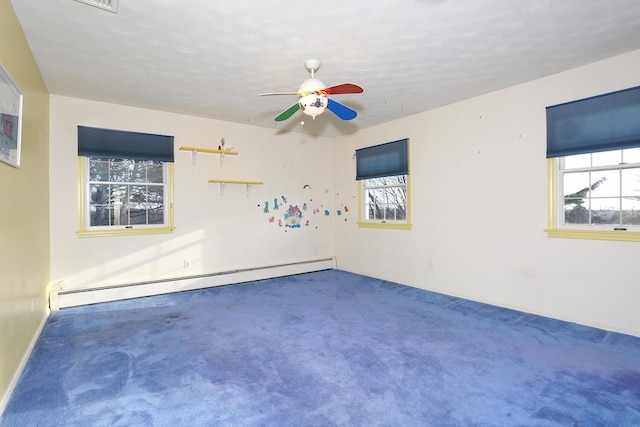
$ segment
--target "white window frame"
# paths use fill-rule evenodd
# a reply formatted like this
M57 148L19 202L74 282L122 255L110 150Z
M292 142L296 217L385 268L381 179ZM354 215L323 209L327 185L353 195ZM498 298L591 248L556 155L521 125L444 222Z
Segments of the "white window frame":
M170 233L174 231L173 197L173 162L163 162L163 183L161 184L163 188L164 212L164 220L163 224L131 224L99 226L93 226L90 224L91 216L91 183L89 175L89 164L91 157L80 156L78 161L79 179L79 214L78 237L97 237ZM117 184L130 185L139 185L142 183L119 183Z
M621 163L617 165L588 166L568 169L564 169L565 157L548 159L548 169L549 207L548 220L549 228L545 230L550 237L602 240L635 241L640 241L640 226L619 224L565 224L564 201L565 196L563 187L564 173L587 172L620 171L626 169L640 167L640 163ZM585 197L589 202L590 194ZM612 152L621 150L611 150Z
M404 229L410 229L412 225L411 222L411 207L410 174L405 175L398 175L386 177L361 180L359 183L359 220L358 224L362 227L377 228ZM405 187L405 219L399 219L385 217L378 219L369 217L369 202L368 191L389 188L397 188L400 187ZM395 183L391 183L385 184L380 182L381 180L399 177L401 176L405 178L405 184ZM387 210L388 209L382 209L386 216Z

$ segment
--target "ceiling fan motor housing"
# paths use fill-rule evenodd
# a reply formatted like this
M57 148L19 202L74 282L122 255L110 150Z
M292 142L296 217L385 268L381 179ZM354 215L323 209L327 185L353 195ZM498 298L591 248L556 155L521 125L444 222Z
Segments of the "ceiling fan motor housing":
M302 82L299 87L298 92L301 95L305 95L311 92L321 91L326 89L326 85L318 79L314 78L310 78Z
M310 116L315 119L316 116L322 114L326 108L328 103L327 97L322 93L315 93L315 92L300 98L298 103L302 112L305 114Z

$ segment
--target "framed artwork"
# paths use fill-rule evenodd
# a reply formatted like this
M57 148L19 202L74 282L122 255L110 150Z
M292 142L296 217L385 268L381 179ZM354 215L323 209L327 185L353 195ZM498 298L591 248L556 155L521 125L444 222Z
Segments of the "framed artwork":
M16 168L20 166L21 141L22 113L23 97L22 93L2 64L0 64L0 161L8 164Z

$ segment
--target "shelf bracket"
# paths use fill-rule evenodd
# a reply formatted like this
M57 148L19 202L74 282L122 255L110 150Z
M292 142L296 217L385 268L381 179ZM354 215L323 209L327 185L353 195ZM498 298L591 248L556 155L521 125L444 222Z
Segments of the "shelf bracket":
M250 193L251 187L253 185L261 185L264 183L261 181L235 180L219 179L212 179L208 181L211 183L218 183L220 186L220 196L224 195L225 184L242 184L246 186L246 196L248 197Z
M197 155L197 150L192 150L192 166L194 166L196 165Z
M227 183L223 182L221 182L219 183L220 187L220 196L222 197L224 195L225 185ZM249 197L251 190L251 183L246 183L246 197Z

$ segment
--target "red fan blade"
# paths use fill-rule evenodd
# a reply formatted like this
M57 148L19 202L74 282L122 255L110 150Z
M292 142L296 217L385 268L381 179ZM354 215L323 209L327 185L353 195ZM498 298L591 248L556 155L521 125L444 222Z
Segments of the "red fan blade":
M330 87L323 90L324 93L333 95L340 94L350 94L361 93L363 92L363 88L357 85L349 83L342 84Z

